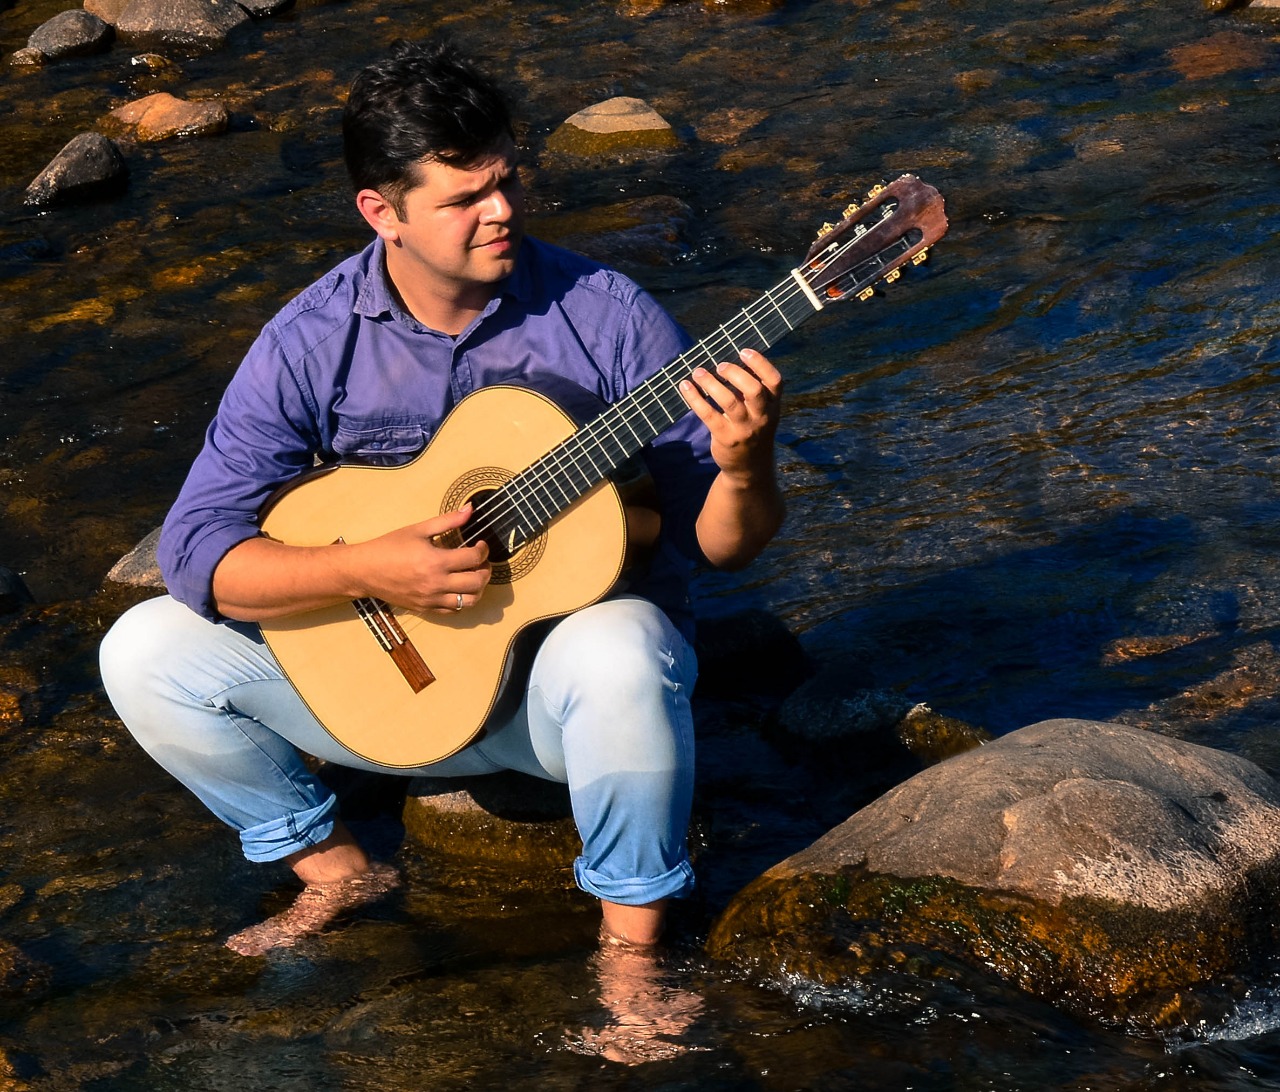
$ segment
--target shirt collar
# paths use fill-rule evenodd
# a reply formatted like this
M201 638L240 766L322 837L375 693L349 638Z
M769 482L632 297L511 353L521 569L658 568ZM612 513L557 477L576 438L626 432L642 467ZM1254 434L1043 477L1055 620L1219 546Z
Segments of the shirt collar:
M364 251L365 263L363 280L352 308L354 313L363 317L372 318L388 315L414 320L404 312L397 302L386 272L385 243L379 236ZM492 314L502 297L509 297L520 303L528 303L534 295L536 279L532 269L533 261L532 253L535 243L526 236L519 251L515 271L502 283L498 294L486 309L482 317Z

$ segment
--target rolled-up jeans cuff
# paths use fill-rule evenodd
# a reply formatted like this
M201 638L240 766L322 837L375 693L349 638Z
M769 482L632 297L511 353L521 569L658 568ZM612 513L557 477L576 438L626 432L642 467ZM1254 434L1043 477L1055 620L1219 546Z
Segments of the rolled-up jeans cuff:
M266 862L278 860L291 854L315 846L328 837L333 831L337 797L331 794L325 801L313 808L297 812L242 830L240 836L245 857L252 862Z
M574 864L575 879L579 887L587 893L610 902L636 906L643 905L665 898L681 898L690 894L694 886L694 874L691 864L685 859L663 875L653 878L614 879L587 867L584 857L579 857Z

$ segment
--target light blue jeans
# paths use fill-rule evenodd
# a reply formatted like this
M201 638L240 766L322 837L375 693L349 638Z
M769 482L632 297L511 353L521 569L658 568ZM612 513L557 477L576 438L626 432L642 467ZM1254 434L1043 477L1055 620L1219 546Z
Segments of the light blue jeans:
M404 775L457 776L515 770L568 785L583 850L574 867L580 888L610 902L635 905L687 894L694 884L685 844L693 791L694 741L689 699L696 676L695 653L661 610L634 595L608 599L558 621L538 647L522 702L499 723L488 723L483 738L446 760L415 769L384 768L351 754L319 725L282 673L254 624L214 624L167 596L145 601L122 615L103 641L99 660L106 691L121 719L143 748L222 820L239 831L245 856L254 861L273 861L319 843L333 831L337 798L303 764L299 751L345 766Z

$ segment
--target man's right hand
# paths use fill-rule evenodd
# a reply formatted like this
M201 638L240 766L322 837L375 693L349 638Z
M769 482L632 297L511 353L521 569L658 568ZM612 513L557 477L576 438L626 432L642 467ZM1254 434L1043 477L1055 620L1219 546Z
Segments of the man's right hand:
M393 605L425 612L450 613L474 604L486 588L491 575L487 545L450 547L439 544L441 537L463 526L472 514L471 505L388 533L366 542L312 547L292 546L263 537L246 540L228 551L213 574L213 592L218 611L226 617L242 621L261 621L364 597L377 597Z
M487 545L482 541L474 546L449 547L440 544L439 539L465 525L472 512L471 505L461 509L399 529L367 542L348 547L349 561L362 576L360 583L366 590L360 594L377 597L393 605L424 611L451 613L476 603L491 577Z

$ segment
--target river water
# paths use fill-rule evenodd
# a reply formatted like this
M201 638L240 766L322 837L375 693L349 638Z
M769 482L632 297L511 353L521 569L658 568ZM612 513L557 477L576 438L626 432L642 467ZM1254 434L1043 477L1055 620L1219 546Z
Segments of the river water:
M796 982L753 983L696 955L710 917L737 886L829 825L817 783L761 742L713 735L701 758L707 783L724 785L715 764L747 763L735 796L704 790L705 892L678 924L667 984L697 1009L685 1054L632 1069L580 1051L601 1018L602 979L591 958L596 914L568 885L398 850L406 888L364 920L265 961L234 958L218 941L290 897L283 874L239 861L233 841L136 751L97 689L93 651L103 628L136 593L102 585L110 564L160 521L240 353L279 304L365 240L341 174L336 118L350 76L389 39L444 24L481 53L519 95L536 233L588 239L604 207L651 196L684 202L683 240L660 261L623 253L618 261L699 334L786 274L818 227L872 185L910 170L944 192L952 227L930 262L869 303L846 303L797 332L774 354L789 378L780 456L791 512L780 540L748 573L704 580L699 609L709 617L764 606L797 633L812 656L999 734L1052 715L1122 719L1247 756L1274 773L1280 532L1277 380L1280 187L1276 117L1280 21L1247 11L1212 16L1191 0L1036 0L997 6L930 0L755 3L353 2L301 6L243 31L228 48L150 74L124 49L39 70L8 69L0 86L0 564L21 573L39 604L0 626L0 933L34 968L27 992L0 998L0 1045L14 1086L55 1089L580 1088L1246 1089L1280 1087L1280 997L1272 980L1253 981L1224 1020L1164 1038L1073 1019L977 973L943 984L900 975L825 994ZM134 148L125 198L41 215L21 207L23 188L69 138L127 99L160 89L229 102L233 129L222 137ZM682 147L661 159L586 166L544 154L545 137L571 112L618 93L643 97L675 125ZM0 49L7 57L61 3L21 0L0 14ZM396 853L396 825L371 817L365 834Z

